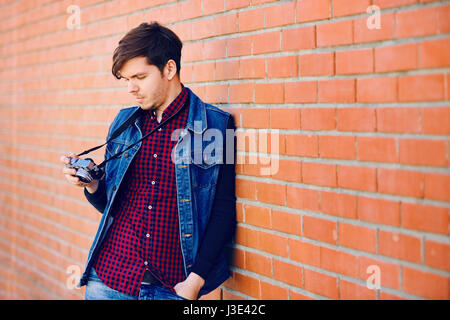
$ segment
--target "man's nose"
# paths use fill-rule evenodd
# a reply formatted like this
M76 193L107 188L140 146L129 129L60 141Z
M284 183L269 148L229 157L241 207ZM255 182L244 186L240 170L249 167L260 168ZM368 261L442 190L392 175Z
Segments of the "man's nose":
M136 92L138 88L132 81L128 81L128 92L131 93Z

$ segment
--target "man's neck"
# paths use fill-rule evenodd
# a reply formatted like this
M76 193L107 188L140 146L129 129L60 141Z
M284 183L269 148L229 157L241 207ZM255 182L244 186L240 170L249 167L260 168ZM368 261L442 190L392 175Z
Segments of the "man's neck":
M169 87L168 97L165 104L161 106L156 110L155 111L158 123L159 122L160 122L162 118L162 115L165 109L175 100L177 96L181 93L182 89L181 83L178 81L173 84L173 85Z

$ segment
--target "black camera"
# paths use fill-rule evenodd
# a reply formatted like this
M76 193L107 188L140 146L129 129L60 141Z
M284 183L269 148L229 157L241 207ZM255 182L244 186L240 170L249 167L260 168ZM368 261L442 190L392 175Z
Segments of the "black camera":
M77 170L75 176L79 178L83 183L89 183L93 180L97 180L102 177L104 173L103 169L94 164L91 168L89 166L91 162L94 163L92 159L88 158L84 159L76 158L70 158L69 156L70 163L65 165L68 168L75 169Z

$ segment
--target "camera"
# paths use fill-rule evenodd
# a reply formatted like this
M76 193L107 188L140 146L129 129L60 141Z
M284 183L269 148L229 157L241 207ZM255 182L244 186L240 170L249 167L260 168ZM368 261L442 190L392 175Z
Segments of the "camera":
M94 163L92 159L88 158L84 159L76 158L70 158L69 156L70 163L65 165L68 168L75 169L77 170L75 176L79 178L83 183L89 183L93 180L99 179L103 176L104 172L101 168L94 164L92 168L89 168L90 162Z

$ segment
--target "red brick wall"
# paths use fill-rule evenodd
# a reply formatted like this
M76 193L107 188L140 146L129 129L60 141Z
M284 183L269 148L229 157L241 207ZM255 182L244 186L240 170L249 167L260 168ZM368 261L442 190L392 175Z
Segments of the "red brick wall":
M449 299L449 233L450 176L449 171L450 1L400 0L310 0L288 1L241 0L71 1L4 1L0 2L0 53L2 60L0 93L0 298L37 299L82 299L85 289L70 289L74 279L83 268L100 216L85 200L82 191L67 184L61 174L60 155L70 151L80 152L103 141L110 123L119 109L134 104L123 83L114 79L110 72L112 52L122 35L143 21L157 20L173 29L183 41L182 81L207 102L216 104L233 113L238 126L237 203L238 220L232 278L206 298L242 299ZM377 22L366 10L371 4L380 7L380 29L369 29L367 22ZM67 11L70 5L78 6L81 25L76 29L76 11ZM366 285L378 275L381 281L379 289ZM93 159L100 160L103 154L100 150ZM252 139L260 139L253 149Z

